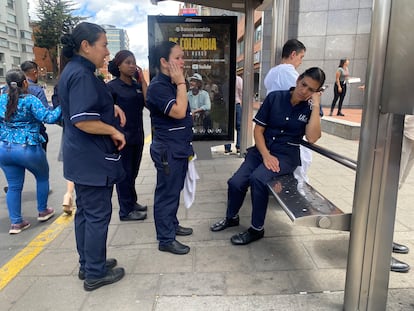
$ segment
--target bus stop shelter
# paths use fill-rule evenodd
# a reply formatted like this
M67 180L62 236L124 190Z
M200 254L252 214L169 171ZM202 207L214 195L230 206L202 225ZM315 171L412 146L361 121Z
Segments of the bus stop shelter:
M414 114L414 104L409 99L411 75L414 70L414 63L411 56L414 46L411 33L413 26L414 4L413 0L373 0L371 30L366 80L366 85L354 195L344 297L344 310L385 310L388 291L389 274L396 208L404 114ZM241 139L241 153L252 143L253 57L254 11L271 6L273 10L273 28L272 45L275 56L287 39L286 30L290 0L232 0L228 1L216 0L188 0L189 3L245 13L244 56L244 71L243 76L244 84ZM151 0L155 5L159 0Z

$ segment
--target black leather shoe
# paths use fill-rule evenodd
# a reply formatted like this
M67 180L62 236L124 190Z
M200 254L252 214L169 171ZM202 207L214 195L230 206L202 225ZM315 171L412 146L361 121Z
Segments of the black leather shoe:
M250 227L247 231L237 234L231 237L231 243L234 245L245 245L257 240L263 238L264 234L264 228L260 231L255 230L251 228Z
M176 230L176 235L179 236L187 236L192 234L194 229L190 228L183 227L179 225L178 226Z
M142 205L138 203L135 203L135 204L133 208L135 211L146 212L148 208L146 205Z
M409 248L407 246L393 242L392 247L392 252L397 253L404 254L408 254L409 250Z
M113 269L117 264L117 260L114 258L108 258L105 263L105 266L107 270ZM85 280L85 271L83 269L79 269L78 276L79 279L81 280Z
M190 251L190 247L187 246L181 243L176 240L174 240L174 241L168 244L164 245L159 245L159 250L162 251L169 252L175 254L182 255L186 254Z
M84 289L87 291L92 291L101 287L107 285L114 283L120 280L124 277L125 273L125 272L124 268L118 267L120 268L115 268L107 271L107 273L103 278L95 279L85 279L84 284Z
M337 115L338 116L345 116L342 112L338 112Z
M214 232L222 231L223 230L230 227L238 226L239 224L239 217L238 215L234 218L227 218L227 217L210 226L210 230Z
M410 266L407 264L392 257L391 260L390 270L394 272L400 272L405 273L409 271L410 270Z
M120 220L123 221L137 221L146 219L147 215L147 213L146 212L142 212L134 210L128 214L128 215L124 217L120 217Z

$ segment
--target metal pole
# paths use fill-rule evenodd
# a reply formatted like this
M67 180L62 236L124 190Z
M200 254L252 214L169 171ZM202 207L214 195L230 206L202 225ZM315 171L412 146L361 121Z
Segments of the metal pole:
M289 0L273 0L273 15L274 17L272 26L272 36L271 59L271 67L279 64L282 57L282 48L288 37L289 13Z
M245 154L247 147L251 146L253 142L252 122L254 77L254 61L253 56L254 36L254 10L256 1L252 0L246 0L245 5L245 15L244 56L243 86L243 95L241 131L241 145L240 147L241 155Z
M344 310L348 311L363 310L385 310L387 298L392 244L398 186L399 166L403 125L403 116L380 112L389 27L392 0L375 0L373 4L373 12L367 74L366 104L363 114L354 199L344 299Z

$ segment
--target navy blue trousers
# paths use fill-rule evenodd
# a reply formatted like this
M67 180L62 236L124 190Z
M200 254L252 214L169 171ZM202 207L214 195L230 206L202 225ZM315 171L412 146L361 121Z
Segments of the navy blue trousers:
M120 205L119 216L121 217L125 217L132 211L134 206L137 201L137 193L135 187L135 182L138 175L140 165L142 157L143 145L127 144L121 151L121 158L122 164L126 174L125 178L119 183L116 186L118 197L119 207Z
M175 233L179 223L177 217L177 213L180 201L180 193L183 188L185 178L188 168L188 157L183 157L177 158L172 156L171 150L164 149L160 149L152 144L151 147L151 154L157 173L157 182L154 197L154 217L156 229L157 239L160 245L168 244L175 240L176 235ZM162 163L162 158L168 160L168 170Z
M280 172L276 173L269 170L264 166L262 156L254 146L248 150L245 160L240 167L228 181L228 199L226 217L231 218L235 217L238 213L244 201L248 189L250 186L251 194L252 209L251 224L255 229L261 229L264 225L268 202L269 192L266 184L273 178L277 176L288 174L293 172L296 166L289 163L290 162L286 157L280 156L278 157L280 164Z
M86 279L93 279L100 278L106 275L106 270L105 266L107 245L106 247L108 228L110 222L112 210L112 206L111 199L113 190L113 186L104 187L86 186L75 183L76 199L77 210L75 216L75 233L80 266L85 272Z

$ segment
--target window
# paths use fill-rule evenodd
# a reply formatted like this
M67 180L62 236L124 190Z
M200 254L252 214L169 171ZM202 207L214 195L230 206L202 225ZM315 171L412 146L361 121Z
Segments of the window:
M26 52L29 53L33 51L31 50L33 50L31 45L25 44L21 44L21 48L22 52Z
M4 47L8 48L9 46L8 41L6 39L2 38L0 38L0 47Z
M12 14L8 13L7 16L7 21L9 22L16 23L16 16Z
M255 29L254 38L255 38L255 42L261 41L262 37L262 25L258 25Z
M0 68L0 77L4 77L4 68Z
M8 35L15 37L17 37L17 30L13 28L9 27L7 27L7 31Z
M0 21L0 32L2 32L6 33L7 32L7 28L6 27L4 23L3 25Z
M32 36L30 32L29 31L25 31L21 30L20 32L21 38L27 39L31 40L32 38Z
M3 63L5 60L5 54L4 53L0 53L0 66L2 62Z
M7 0L7 7L13 9L14 9L14 0Z
M16 57L14 56L12 57L13 61L13 65L19 65L20 67L21 61L20 57Z
M14 51L18 51L19 50L18 47L18 43L12 42L10 42L9 45L10 50Z

